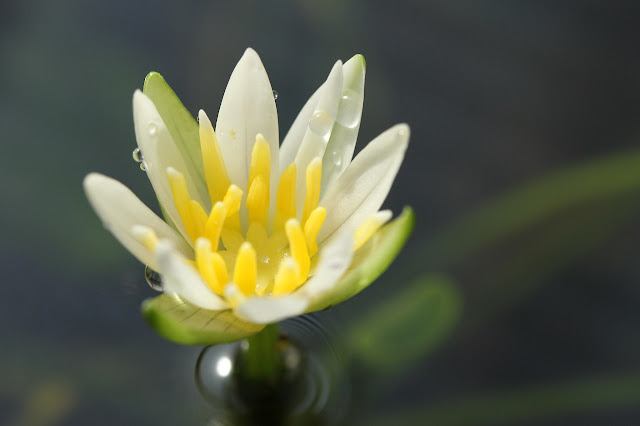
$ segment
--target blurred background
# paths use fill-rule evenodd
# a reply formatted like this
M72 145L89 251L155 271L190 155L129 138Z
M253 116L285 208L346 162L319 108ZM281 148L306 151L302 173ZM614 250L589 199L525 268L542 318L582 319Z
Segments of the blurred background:
M135 146L130 99L149 71L159 71L194 115L201 107L215 117L229 74L247 46L258 50L276 91L281 138L310 94L324 81L334 61L362 53L367 61L366 94L358 148L395 123L408 122L413 130L408 154L385 206L398 213L405 204L414 207L418 221L410 242L389 270L365 292L318 317L338 330L334 339L345 351L354 396L344 424L457 425L631 425L640 423L640 211L640 25L640 6L634 1L337 1L128 1L37 0L0 2L0 256L3 274L0 298L0 423L17 425L206 424L213 412L194 386L194 366L201 348L179 346L156 336L139 315L140 301L155 294L144 281L144 268L104 230L85 199L80 185L85 174L95 170L124 182L150 206L156 206L150 183L130 155Z

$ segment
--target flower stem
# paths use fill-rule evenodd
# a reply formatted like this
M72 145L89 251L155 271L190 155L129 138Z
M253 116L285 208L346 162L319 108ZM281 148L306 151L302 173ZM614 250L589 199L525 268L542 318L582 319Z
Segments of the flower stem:
M266 326L263 330L256 334L247 338L248 347L243 355L243 372L244 378L250 381L260 382L267 384L274 384L279 380L283 370L283 363L282 354L278 347L278 342L280 335L278 324L274 323Z

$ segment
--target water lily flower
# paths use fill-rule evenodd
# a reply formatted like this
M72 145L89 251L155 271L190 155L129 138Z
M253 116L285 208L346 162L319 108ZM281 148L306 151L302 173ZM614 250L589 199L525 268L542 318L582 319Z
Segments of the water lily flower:
M180 343L209 344L236 340L260 331L267 324L304 313L328 308L358 293L385 270L407 240L414 220L410 208L390 224L391 211L379 210L390 189L404 157L409 138L408 125L395 125L370 142L352 161L360 121L364 94L365 60L358 54L345 63L336 62L322 86L307 101L280 145L275 97L263 64L255 51L247 49L232 73L220 107L215 128L206 113L200 109L196 122L158 72L147 75L143 90L134 92L133 108L136 137L143 166L157 196L165 219L161 219L120 182L93 172L84 179L86 196L108 230L138 259L161 275L163 295L143 302L143 315L161 335Z

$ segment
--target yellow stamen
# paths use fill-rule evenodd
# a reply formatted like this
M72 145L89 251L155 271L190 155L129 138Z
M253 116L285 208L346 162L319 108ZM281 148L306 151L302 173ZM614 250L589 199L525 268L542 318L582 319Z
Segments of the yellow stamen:
M259 253L263 254L267 251L268 239L266 228L262 225L256 222L250 223L250 225L246 235L246 240L252 244L258 254Z
M207 215L202 206L198 202L194 200L190 200L190 207L193 220L194 218L195 229L196 235L203 235L205 230L205 225L207 221Z
M375 232L381 228L384 223L380 218L375 216L371 216L364 221L355 231L353 237L354 242L354 246L353 250L355 251L364 245Z
M197 237L196 232L197 228L194 221L191 209L191 199L189 195L185 179L183 175L172 167L168 167L167 172L168 178L171 188L175 204L187 233L194 241Z
M225 262L219 253L212 253L211 259L214 272L218 282L222 288L229 282L228 271Z
M261 224L266 227L267 223L269 208L269 192L268 183L262 175L258 175L252 182L247 196L246 205L249 211L249 222L251 223L256 222Z
M326 217L326 209L323 207L317 207L312 211L307 220L304 226L304 230L305 238L309 253L309 256L312 257L316 253L318 249L316 239L320 229Z
M257 263L255 250L249 242L246 242L241 245L237 255L233 279L236 284L244 295L249 295L254 293L257 279Z
M277 273L275 279L272 295L276 296L277 295L287 294L295 290L298 285L300 272L296 261L291 258L288 258L281 262Z
M201 148L206 180L212 204L222 199L230 183L226 168L216 136L212 125L208 117L205 112L201 110L199 114L199 131Z
M269 186L270 178L271 158L269 145L262 134L257 134L255 143L253 147L248 181L250 185L257 176L262 175L265 180L267 188L267 195Z
M159 241L157 235L152 229L145 226L139 225L135 225L132 230L133 235L135 236L138 241L144 245L146 249L150 251L151 253L155 253L155 249Z
M206 222L204 233L211 243L213 251L217 251L218 249L220 234L222 230L226 216L226 209L224 203L218 200L214 205Z
M291 256L296 262L299 268L298 283L299 284L303 283L307 279L310 267L310 260L302 228L299 222L295 219L291 219L286 222L285 231L288 238Z
M239 212L243 193L241 189L237 186L233 184L229 186L222 202L223 202L227 210L227 216L224 226L237 232L241 231Z
M296 206L295 202L296 184L296 167L295 163L292 163L282 172L278 185L276 201L276 216L274 224L274 230L281 230L288 219L296 217Z
M212 246L211 242L205 238L198 238L195 248L196 262L198 269L206 284L217 294L222 295L223 291L223 286L226 282L220 283L214 269Z
M302 218L302 224L304 225L312 211L317 207L319 202L321 181L322 163L320 158L316 158L307 166L306 173L306 193Z
M269 145L262 135L258 133L252 152L249 174L249 190L247 196L246 204L249 211L249 223L256 222L262 224L266 227L268 221L270 189L270 178L271 158Z
M237 186L232 184L228 188L222 202L224 203L228 217L235 214L239 211L241 204L242 197L243 191Z
M234 230L224 227L221 232L220 236L224 245L226 251L235 252L239 249L241 245L245 240L243 236L238 232Z

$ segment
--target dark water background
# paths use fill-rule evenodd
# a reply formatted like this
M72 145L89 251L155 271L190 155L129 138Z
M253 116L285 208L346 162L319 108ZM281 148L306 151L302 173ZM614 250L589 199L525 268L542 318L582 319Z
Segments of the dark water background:
M640 146L640 6L634 1L323 1L216 1L6 1L0 4L0 250L0 423L25 425L204 424L213 413L194 387L193 370L200 348L181 347L156 337L139 316L140 301L155 294L144 284L143 267L103 230L82 194L81 180L89 171L99 171L125 182L143 201L155 206L151 186L130 155L135 145L131 107L131 96L149 70L161 72L193 114L201 107L215 117L229 74L247 46L258 50L278 96L277 105L282 136L309 95L324 80L333 62L362 52L367 61L366 95L358 148L395 123L408 122L413 128L409 151L386 205L396 213L409 204L417 211L417 228L405 251L384 276L359 296L321 316L347 331L384 323L384 304L420 286L425 273L446 276L455 301L444 327L426 304L403 329L368 346L354 344L353 386L357 393L347 424L406 424L631 425L640 423L640 236L639 227L640 161L627 166L625 190L589 196L592 189L619 179L617 163L637 157ZM576 194L588 194L492 239L481 240L482 230L495 229L555 198L557 171L606 159L619 153L607 170L570 182L558 204ZM545 192L527 195L464 226L459 224L500 197L544 176L551 176ZM408 359L400 348L429 334L434 326L441 328ZM374 353L385 353L387 362L376 362Z

